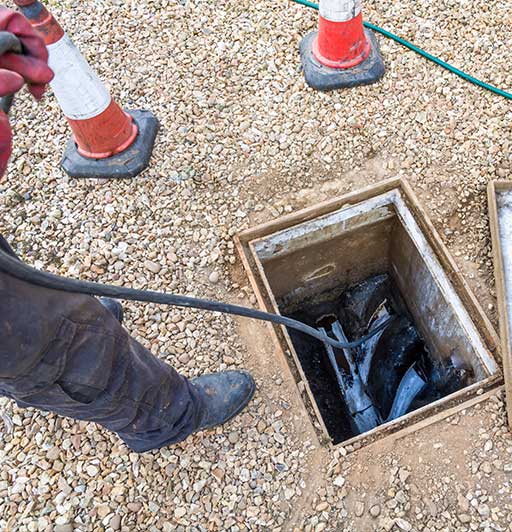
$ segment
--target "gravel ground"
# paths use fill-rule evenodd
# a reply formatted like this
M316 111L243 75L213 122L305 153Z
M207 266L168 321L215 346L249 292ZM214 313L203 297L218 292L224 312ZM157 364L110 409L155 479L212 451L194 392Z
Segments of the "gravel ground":
M150 168L139 178L127 182L72 181L59 169L59 159L70 132L51 94L40 105L21 94L11 117L16 140L7 183L0 187L0 230L28 262L58 273L144 288L161 289L249 304L256 304L231 241L237 230L325 198L395 175L407 177L492 320L496 321L485 188L490 178L507 178L511 170L510 103L466 83L388 40L379 39L388 73L378 85L321 95L306 87L299 69L298 42L315 25L316 13L288 2L235 0L213 1L50 1L49 5L111 90L116 100L127 107L152 109L163 124ZM303 412L290 374L277 364L266 326L225 317L128 303L126 326L141 342L188 376L241 366L253 370L260 389L246 413L225 427L196 435L182 445L143 455L133 454L113 436L93 424L82 423L31 410L20 410L7 400L0 400L4 424L0 438L0 527L5 530L70 532L74 530L174 531L215 530L508 530L512 521L512 444L500 395L449 420L400 440L400 445L380 445L351 454L321 448ZM431 2L427 0L383 2L365 1L366 19L391 30L462 68L509 91L512 87L509 46L512 3L504 1Z

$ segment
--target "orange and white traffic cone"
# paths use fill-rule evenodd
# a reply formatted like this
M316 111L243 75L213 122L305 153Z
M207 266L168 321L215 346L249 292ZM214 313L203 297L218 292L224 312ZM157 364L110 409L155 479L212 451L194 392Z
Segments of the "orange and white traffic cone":
M325 91L341 88L374 83L382 77L385 69L379 50L378 42L373 32L364 28L361 10L361 0L319 0L319 16L318 31L308 34L301 42L300 47L301 59L306 82L313 88Z
M56 75L50 84L74 134L65 151L61 165L71 177L90 177L117 178L134 177L148 166L159 124L156 118L151 112L144 110L123 111L112 98L106 88L54 17L38 0L14 0L33 27L43 35L49 52L49 65Z

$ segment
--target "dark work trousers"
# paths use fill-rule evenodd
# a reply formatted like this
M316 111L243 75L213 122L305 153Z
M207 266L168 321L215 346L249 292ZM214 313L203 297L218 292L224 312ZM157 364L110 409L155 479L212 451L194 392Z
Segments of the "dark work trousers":
M171 367L153 355L126 332L111 313L93 297L47 289L26 283L0 272L0 394L12 398L22 407L31 406L76 419L93 421L118 434L132 450L141 452L181 441L195 430L200 423L203 400L190 382ZM0 248L14 255L6 241L0 235Z

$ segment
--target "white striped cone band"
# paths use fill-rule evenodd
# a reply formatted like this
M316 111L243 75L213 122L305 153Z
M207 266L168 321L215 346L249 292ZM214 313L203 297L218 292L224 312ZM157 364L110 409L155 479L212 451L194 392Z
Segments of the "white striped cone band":
M361 0L320 0L319 5L319 13L321 17L329 21L336 22L346 22L356 17L361 12L362 6Z
M51 83L52 88L65 116L73 120L83 120L92 118L103 112L112 101L109 93L101 81L82 56L66 33L60 40L47 46L49 53L49 65L55 73L54 79Z

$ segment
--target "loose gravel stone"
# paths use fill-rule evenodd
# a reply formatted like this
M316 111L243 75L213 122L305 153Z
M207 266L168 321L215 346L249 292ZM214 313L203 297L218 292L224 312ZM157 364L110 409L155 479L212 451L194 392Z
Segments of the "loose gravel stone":
M129 510L132 512L138 512L141 510L142 506L142 504L140 503L128 503L127 506L128 510Z
M213 271L209 276L209 281L214 284L216 284L219 280L220 277L218 272L217 271Z
M372 505L369 510L371 516L376 518L377 517L380 515L381 509L379 505Z
M357 517L361 517L363 515L365 508L365 506L363 502L359 501L357 501L355 505L354 512Z
M56 525L53 530L55 531L53 532L73 532L74 528L74 526L73 525L68 523L69 524Z
M109 523L109 526L114 530L119 530L121 527L121 516L119 515L114 515L111 519Z
M412 524L408 521L402 518L397 518L395 521L396 526L401 530L405 531L406 532L410 532L412 529Z
M99 471L98 467L97 467L93 465L90 465L86 467L86 471L89 476L91 477L95 477L98 475Z
M161 265L154 262L150 260L146 260L144 263L145 267L151 272L155 274L159 273L161 269ZM125 265L121 266L124 267L124 266Z
M318 512L322 512L328 509L329 508L329 504L325 501L320 503L316 506L316 511Z
M175 509L174 514L178 519L179 519L183 517L187 514L187 509L184 507L179 507Z
M102 518L106 517L111 511L110 507L107 505L102 505L98 507L97 510L98 515Z
M240 437L240 435L236 432L230 432L228 436L228 439L231 444L235 444L239 441Z

